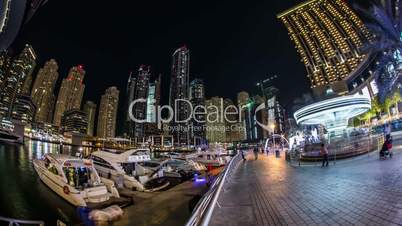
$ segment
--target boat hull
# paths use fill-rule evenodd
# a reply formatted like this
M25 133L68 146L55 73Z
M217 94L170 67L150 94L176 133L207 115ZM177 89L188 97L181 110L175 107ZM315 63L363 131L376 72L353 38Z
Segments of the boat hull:
M91 188L81 191L76 189L62 181L59 176L52 173L47 169L41 161L36 159L33 162L34 167L42 182L48 186L52 190L60 196L71 204L75 206L80 206L87 207L87 202L91 202L96 203L107 201L109 198L108 194L102 195L105 191L100 191L101 195L95 196L89 197L84 195L94 191L98 188ZM64 192L66 188L68 188L68 192Z
M96 164L93 165L101 177L106 178L112 180L116 182L116 184L119 184L121 179L118 177L121 175L123 176L123 182L122 180L124 187L125 187L131 190L143 191L145 190L144 185L134 178L134 177L122 174L121 174L117 171L116 170L103 167ZM109 176L109 172L110 174L110 179Z

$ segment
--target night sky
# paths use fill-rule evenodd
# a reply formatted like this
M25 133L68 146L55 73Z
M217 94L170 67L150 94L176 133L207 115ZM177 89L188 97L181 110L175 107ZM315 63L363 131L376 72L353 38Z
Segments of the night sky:
M274 74L280 76L275 85L280 89L280 98L284 106L290 107L293 99L310 90L304 67L284 27L276 17L277 14L301 2L296 0L234 1L230 0L208 1L173 0L165 1L87 1L78 0L62 1L50 0L45 6L41 8L29 23L24 27L14 45L14 50L19 51L26 42L32 44L39 58L37 70L50 58L55 58L59 65L59 79L66 77L69 68L74 65L83 64L86 71L84 100L92 100L99 104L100 98L106 88L114 85L118 87L123 97L129 72L134 71L142 64L151 65L154 76L162 72L163 80L163 101L167 102L171 60L171 55L175 49L186 43L191 52L191 61L190 78L200 77L205 80L207 97L218 96L229 97L235 100L236 94L243 90L256 94L261 94L255 86L256 82Z

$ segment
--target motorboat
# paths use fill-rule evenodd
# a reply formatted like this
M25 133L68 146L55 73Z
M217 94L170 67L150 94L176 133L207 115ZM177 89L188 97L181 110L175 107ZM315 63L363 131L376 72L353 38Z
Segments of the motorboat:
M23 138L13 133L12 131L4 129L0 129L0 140L3 141L11 143L22 143Z
M168 165L181 175L183 177L190 177L194 175L195 174L199 174L202 172L207 170L207 168L203 164L190 160L170 159L169 159L165 160L162 164Z
M23 135L19 136L19 135L15 133L15 128L14 124L10 120L2 119L0 122L0 140L5 142L12 143L23 143Z
M33 160L34 167L41 180L51 189L74 206L81 206L85 207L89 205L96 205L107 201L114 195L108 192L107 186L103 183L96 170L92 161L91 160L83 159L67 155L57 154L45 154L42 158ZM116 194L117 189L112 192Z
M225 165L229 162L231 157L226 153L225 152L217 151L200 151L202 152L197 152L186 155L185 155L184 159L186 160L190 160L206 165L204 166L219 167Z
M120 184L129 189L141 191L154 191L160 189L164 186L149 188L146 184L151 180L159 178L157 173L156 175L151 167L146 167L144 163L151 161L149 149L141 148L143 149L131 149L127 150L109 149L104 149L100 151L93 152L90 157L93 160L95 167L101 176L115 181L118 185ZM155 186L160 186L156 182Z

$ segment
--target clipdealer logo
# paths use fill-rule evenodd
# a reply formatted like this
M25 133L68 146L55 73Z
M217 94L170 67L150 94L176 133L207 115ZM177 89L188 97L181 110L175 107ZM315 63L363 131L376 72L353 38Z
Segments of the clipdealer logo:
M194 105L189 101L185 99L176 99L173 107L169 105L157 106L153 106L155 113L156 111L157 126L160 130L164 124L168 124L173 122L178 124L193 121L199 123L207 123L213 125L217 123L225 124L224 123L234 124L243 122L244 107L232 105L224 106L223 101L221 99L219 106L213 105L204 106L204 105ZM147 122L146 118L139 118L133 113L140 103L145 104L147 103L147 99L143 98L139 98L130 103L128 112L131 120L137 123L145 123ZM270 131L269 126L264 124L258 120L256 116L256 124L266 131ZM255 108L254 114L256 115L259 111L266 110L264 102ZM180 113L183 113L179 110L184 108L188 110L185 118L180 118ZM209 128L207 126L202 129L211 130L221 130L223 129ZM166 112L167 117L163 117L163 112ZM235 129L232 125L230 129ZM178 130L176 127L174 130ZM186 129L185 127L180 129Z

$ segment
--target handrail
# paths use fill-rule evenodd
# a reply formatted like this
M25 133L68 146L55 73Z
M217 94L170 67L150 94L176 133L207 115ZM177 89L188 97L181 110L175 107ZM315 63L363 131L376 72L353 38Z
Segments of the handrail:
M207 226L211 220L212 214L217 203L217 201L222 190L224 184L228 176L232 171L234 167L235 162L237 162L240 157L240 151L230 160L229 164L226 165L224 169L218 176L215 180L207 193L205 193L201 200L200 200L196 206L190 219L186 224L186 226Z
M19 226L21 224L36 225L43 226L45 225L44 221L28 220L23 220L10 218L2 217L0 215L0 222L3 221L8 222L9 224L9 226Z

